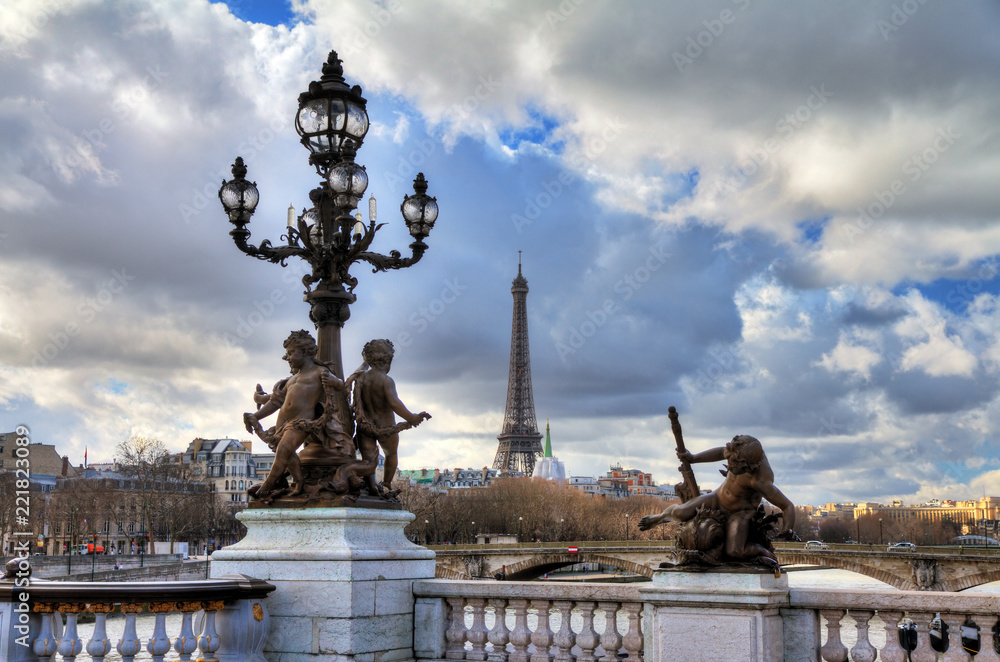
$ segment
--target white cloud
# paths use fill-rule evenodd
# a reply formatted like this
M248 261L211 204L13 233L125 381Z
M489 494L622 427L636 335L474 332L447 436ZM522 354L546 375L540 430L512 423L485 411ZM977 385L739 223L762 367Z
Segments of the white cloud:
M837 345L831 352L824 354L818 364L832 372L836 371L854 373L867 381L870 377L872 368L883 360L879 353L863 345L852 344L842 335Z
M237 20L224 4L197 0L39 3L17 0L0 12L0 137L0 330L3 361L0 402L50 440L109 454L120 435L150 431L178 448L195 436L241 435L240 418L254 384L286 375L279 344L290 328L309 327L297 274L248 259L235 250L214 194L236 154L245 157L262 193L252 239L279 241L289 201L301 209L316 179L290 123L298 94L317 76L328 47L339 50L349 82L363 84L373 125L362 156L382 209L391 211L413 173L399 174L416 145L442 211L425 259L404 273L378 274L356 269L359 299L344 333L345 363L352 364L367 337L409 337L394 368L406 400L436 416L404 439L407 462L476 467L491 463L505 389L515 251L524 250L538 415L553 418L558 453L574 472L598 472L618 456L672 482L675 462L663 446L665 405L680 405L692 440L706 448L742 429L761 435L799 500L879 497L959 488L939 467L1000 431L996 376L1000 363L996 285L985 258L1000 253L996 57L990 30L998 10L987 1L956 8L929 4L888 42L872 26L892 9L889 0L846 11L824 3L755 2L682 72L672 56L728 3L581 5L553 26L547 5L521 0L381 4L359 0L295 3L295 10L315 22L275 27ZM123 267L138 278L88 323L78 308ZM380 252L410 243L398 217L380 210ZM80 331L40 370L31 361L73 321ZM669 254L641 286L626 285L661 241ZM452 305L424 316L445 282L457 279L466 288ZM564 363L554 348L588 321L596 328ZM518 230L510 220L544 192L550 199L532 223ZM940 295L897 291L946 278L956 286ZM951 126L959 137L945 149L937 130ZM607 300L616 308L597 325L591 319ZM564 172L572 181L551 194ZM858 207L873 217L861 228Z

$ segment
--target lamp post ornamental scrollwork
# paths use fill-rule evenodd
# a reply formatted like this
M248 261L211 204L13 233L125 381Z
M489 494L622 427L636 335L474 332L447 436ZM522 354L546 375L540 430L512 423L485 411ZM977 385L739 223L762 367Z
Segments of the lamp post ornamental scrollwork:
M319 81L313 81L300 96L295 125L303 144L310 152L309 160L323 180L309 193L311 207L298 216L295 226L286 227L285 245L273 245L267 238L256 245L250 243L249 223L259 201L259 193L255 183L246 179L247 169L242 157L237 157L232 168L233 179L222 183L219 198L234 228L230 233L237 247L251 257L285 266L288 258L302 258L310 264L312 270L303 279L306 300L310 305L310 317L318 329L318 358L333 365L338 378L344 376L339 332L350 315L349 306L356 301L354 290L359 282L349 272L354 263L367 262L375 272L407 268L420 260L428 247L425 241L439 216L436 198L427 195L427 183L423 173L419 173L413 183L414 195L405 195L400 209L412 240L408 258L394 250L387 255L371 251L370 246L382 225L376 225L374 197L369 199L369 224L365 225L352 213L368 187L368 176L364 167L354 161L370 127L365 103L360 86L349 87L343 77L343 69L335 51L331 51Z

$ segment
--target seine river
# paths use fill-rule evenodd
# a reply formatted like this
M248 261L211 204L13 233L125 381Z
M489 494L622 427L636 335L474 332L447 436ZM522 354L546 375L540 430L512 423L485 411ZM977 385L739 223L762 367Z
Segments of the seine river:
M787 573L790 587L803 588L841 588L853 590L882 590L891 589L888 585L873 579L847 571L839 570L792 570ZM137 630L139 639L144 645L152 633L154 625L154 616L142 616L137 619ZM883 625L876 615L872 620L870 626L870 637L874 646L881 647L885 642ZM108 619L107 635L113 646L121 636L124 626L124 618ZM181 617L178 613L166 616L166 630L171 641L176 637L180 629ZM91 658L86 653L85 647L92 634L93 624L79 625L79 634L84 643L84 651L76 660L90 662ZM849 649L855 642L852 624L848 616L843 623L842 636L845 644ZM964 593L1000 593L1000 581L965 590ZM121 656L114 650L104 658L107 662L121 662ZM135 659L140 660L148 660L152 658L144 649ZM178 660L177 654L172 650L165 656L165 660ZM627 630L627 625L620 623L619 630L623 632ZM534 627L534 623L530 623L529 627Z

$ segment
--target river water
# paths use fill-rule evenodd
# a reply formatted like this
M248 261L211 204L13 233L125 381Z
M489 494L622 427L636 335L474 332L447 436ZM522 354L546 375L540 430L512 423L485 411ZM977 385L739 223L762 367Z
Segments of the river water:
M847 570L795 570L787 572L789 586L796 588L840 588L854 590L892 590L888 584L848 571ZM136 619L138 637L144 645L152 634L156 618L150 615L142 615ZM884 623L876 616L870 621L870 637L872 644L879 648L885 644ZM109 618L107 624L107 636L113 646L121 638L124 627L124 617ZM90 662L91 658L86 653L86 644L92 635L93 624L79 625L79 634L84 646L84 652L76 659L81 662ZM856 636L852 619L845 617L842 627L842 637L845 645L849 648L854 645ZM181 614L168 614L166 618L166 630L171 642L177 636L181 623ZM964 593L1000 593L1000 581L965 590ZM121 662L121 658L117 651L113 651L104 658L107 662ZM619 614L619 632L627 632L627 621ZM134 659L139 660L149 660L152 656L144 650ZM176 653L172 648L164 660L178 660ZM553 614L552 629L558 629L558 614ZM533 629L536 621L534 614L529 614L529 627ZM487 614L487 627L493 627L492 615ZM579 624L573 620L574 629L579 629ZM471 613L468 618L471 625Z

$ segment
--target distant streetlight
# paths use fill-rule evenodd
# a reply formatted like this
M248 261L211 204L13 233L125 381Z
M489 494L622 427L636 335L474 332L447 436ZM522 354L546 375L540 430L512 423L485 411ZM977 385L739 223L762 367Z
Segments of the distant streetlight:
M92 565L91 582L94 582L94 577L96 561L97 551L98 534L94 532L93 537Z
M472 521L471 524L472 532L470 538L472 540L476 539L475 528L475 521Z
M884 545L883 532L883 528L882 524L883 520L882 518L879 518L880 541L880 545Z
M516 528L515 537L516 541L518 544L520 543L519 534L520 525L523 520L523 517L518 517Z
M860 541L860 518L856 518L857 533L856 543L860 546L861 542Z
M628 547L629 537L629 527L628 529L630 513L625 513L625 519L626 547Z
M429 542L429 520L425 519L425 545L430 543Z
M209 572L210 566L211 556L208 550L208 543L206 543L206 549L205 572L205 579L209 579ZM216 530L214 526L210 530L211 541L214 552L215 540L215 534Z
M76 515L79 509L75 506L71 511L69 539L70 539L69 546L68 565L67 574L72 574L72 559L74 548L74 523Z

